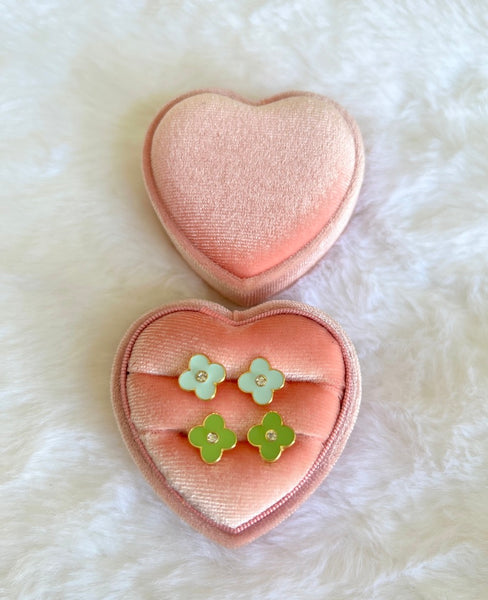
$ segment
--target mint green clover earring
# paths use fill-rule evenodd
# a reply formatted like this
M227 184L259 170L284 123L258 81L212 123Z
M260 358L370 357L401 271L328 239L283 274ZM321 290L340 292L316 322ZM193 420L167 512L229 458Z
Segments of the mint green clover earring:
M272 402L273 398L274 392L284 386L285 378L284 374L280 370L272 369L269 363L266 359L260 357L253 360L248 371L242 374L238 379L238 386L241 391L251 394L255 403L262 405L266 405Z
M189 368L180 375L178 379L179 386L184 390L189 391L194 391L196 396L203 400L210 400L215 397L217 385L226 379L226 371L224 367L218 363L211 363L205 355L201 354L196 354L191 357L189 363Z

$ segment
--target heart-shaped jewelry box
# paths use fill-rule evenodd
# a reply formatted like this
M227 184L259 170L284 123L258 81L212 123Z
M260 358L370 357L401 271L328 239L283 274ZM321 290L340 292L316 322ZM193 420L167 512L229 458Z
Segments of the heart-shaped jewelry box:
M182 95L165 105L153 121L147 133L143 153L143 169L146 186L156 212L174 244L196 272L218 291L236 303L249 306L259 303L291 284L313 266L328 250L344 229L352 213L363 178L364 156L361 136L355 121L340 105L322 95L305 92L288 92L257 102L251 102L229 91L215 90L199 90Z
M241 546L268 531L293 512L319 485L339 457L355 422L360 402L360 372L355 350L339 325L325 313L306 305L289 301L271 301L243 311L232 311L213 303L194 299L162 307L142 317L128 331L120 345L112 372L112 400L118 424L132 457L156 492L189 524L225 546ZM143 164L145 182L154 207L175 245L196 271L220 292L239 304L255 304L293 282L322 256L342 232L353 210L363 175L363 152L360 134L352 118L332 100L316 94L292 91L254 104L230 92L203 90L183 95L166 105L154 120L145 139Z
M360 403L360 371L354 348L338 324L323 312L306 305L290 301L272 301L247 310L232 312L219 305L205 301L193 300L165 306L144 316L131 327L120 345L114 365L112 379L113 406L121 432L134 460L155 490L182 518L206 535L226 546L239 546L265 533L293 512L316 488L326 476L341 453L354 424ZM244 392L240 383L242 375L248 376L256 357L264 357L274 372L284 375L284 385L276 385L271 403L259 404L253 394ZM216 393L201 397L182 383L182 374L191 374L191 360L195 355L208 357L208 362L225 366L225 380L219 372ZM263 436L261 448L248 433L261 427L270 414L279 416L278 425L263 432L276 438L282 424L294 432L294 444L283 439L282 453L277 460L264 454L263 448L273 449L273 440L268 443ZM219 415L234 438L218 461L208 464L196 445L211 447L222 430L203 429L210 415ZM191 443L191 430L207 435L203 442ZM199 362L193 381L198 380L203 371ZM259 391L261 375L257 375L255 389Z

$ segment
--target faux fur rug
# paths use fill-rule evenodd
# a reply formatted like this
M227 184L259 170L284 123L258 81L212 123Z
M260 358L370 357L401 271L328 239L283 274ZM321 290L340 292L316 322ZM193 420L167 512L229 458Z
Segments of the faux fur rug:
M270 599L482 600L488 597L488 435L488 235L487 216L488 94L488 13L483 2L436 0L417 2L295 0L78 2L5 0L1 4L1 308L1 486L0 598L9 600ZM194 531L160 502L131 460L117 429L110 405L109 382L113 354L126 328L145 311L168 302L195 296L229 304L195 275L170 243L148 201L139 171L142 140L149 122L166 100L201 86L229 88L253 100L291 89L324 93L344 105L359 122L366 148L366 178L353 219L335 246L315 268L279 297L306 302L325 310L343 325L358 349L364 380L363 402L357 425L341 459L317 492L288 521L250 545L236 550L223 549Z

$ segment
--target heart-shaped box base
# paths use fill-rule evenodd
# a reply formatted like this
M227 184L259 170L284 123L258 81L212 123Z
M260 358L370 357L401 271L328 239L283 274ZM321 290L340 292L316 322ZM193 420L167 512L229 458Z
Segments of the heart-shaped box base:
M289 301L269 302L248 310L232 312L215 303L193 300L165 306L144 316L129 329L121 343L114 364L112 379L113 406L122 435L135 461L158 494L185 520L207 536L228 547L242 545L265 533L293 512L317 487L326 476L341 453L355 422L360 402L360 370L354 347L342 330L328 315L307 305ZM277 411L296 434L296 442L275 462L264 462L258 450L247 442L246 434L269 411ZM187 441L190 428L201 424L209 413L219 413L237 437L236 448L225 452L217 464L202 462L199 451ZM203 354L226 367L227 377L218 387L215 398L208 401L198 399L195 394L178 387L178 376L188 368L189 358L195 354ZM237 379L256 357L265 357L272 367L283 372L286 378L284 387L276 391L271 405L261 406L237 387Z

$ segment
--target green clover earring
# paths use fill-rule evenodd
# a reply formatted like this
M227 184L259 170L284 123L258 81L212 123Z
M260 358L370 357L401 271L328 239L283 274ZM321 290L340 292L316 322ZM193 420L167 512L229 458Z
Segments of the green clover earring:
M250 428L247 435L248 442L252 445L259 448L260 454L263 459L269 462L274 462L280 457L284 449L288 448L295 443L296 436L294 431L291 427L284 425L281 416L275 412L268 412L263 418L261 423Z
M272 402L273 398L274 392L284 386L285 378L284 374L280 370L272 369L269 363L266 359L260 357L253 360L248 371L242 374L238 379L238 386L241 391L251 394L255 403L262 405L266 405Z
M224 419L218 413L212 413L206 417L202 425L196 426L191 429L188 434L188 439L191 445L200 449L200 455L203 461L208 464L214 464L220 460L224 451L229 450L235 447L237 442L237 438L235 433L225 427Z
M191 357L189 363L189 368L180 375L178 379L178 383L181 388L186 391L194 391L196 396L203 400L210 400L214 398L216 394L218 384L225 380L226 374L225 368L220 363L211 363L205 355L201 354L196 354Z

